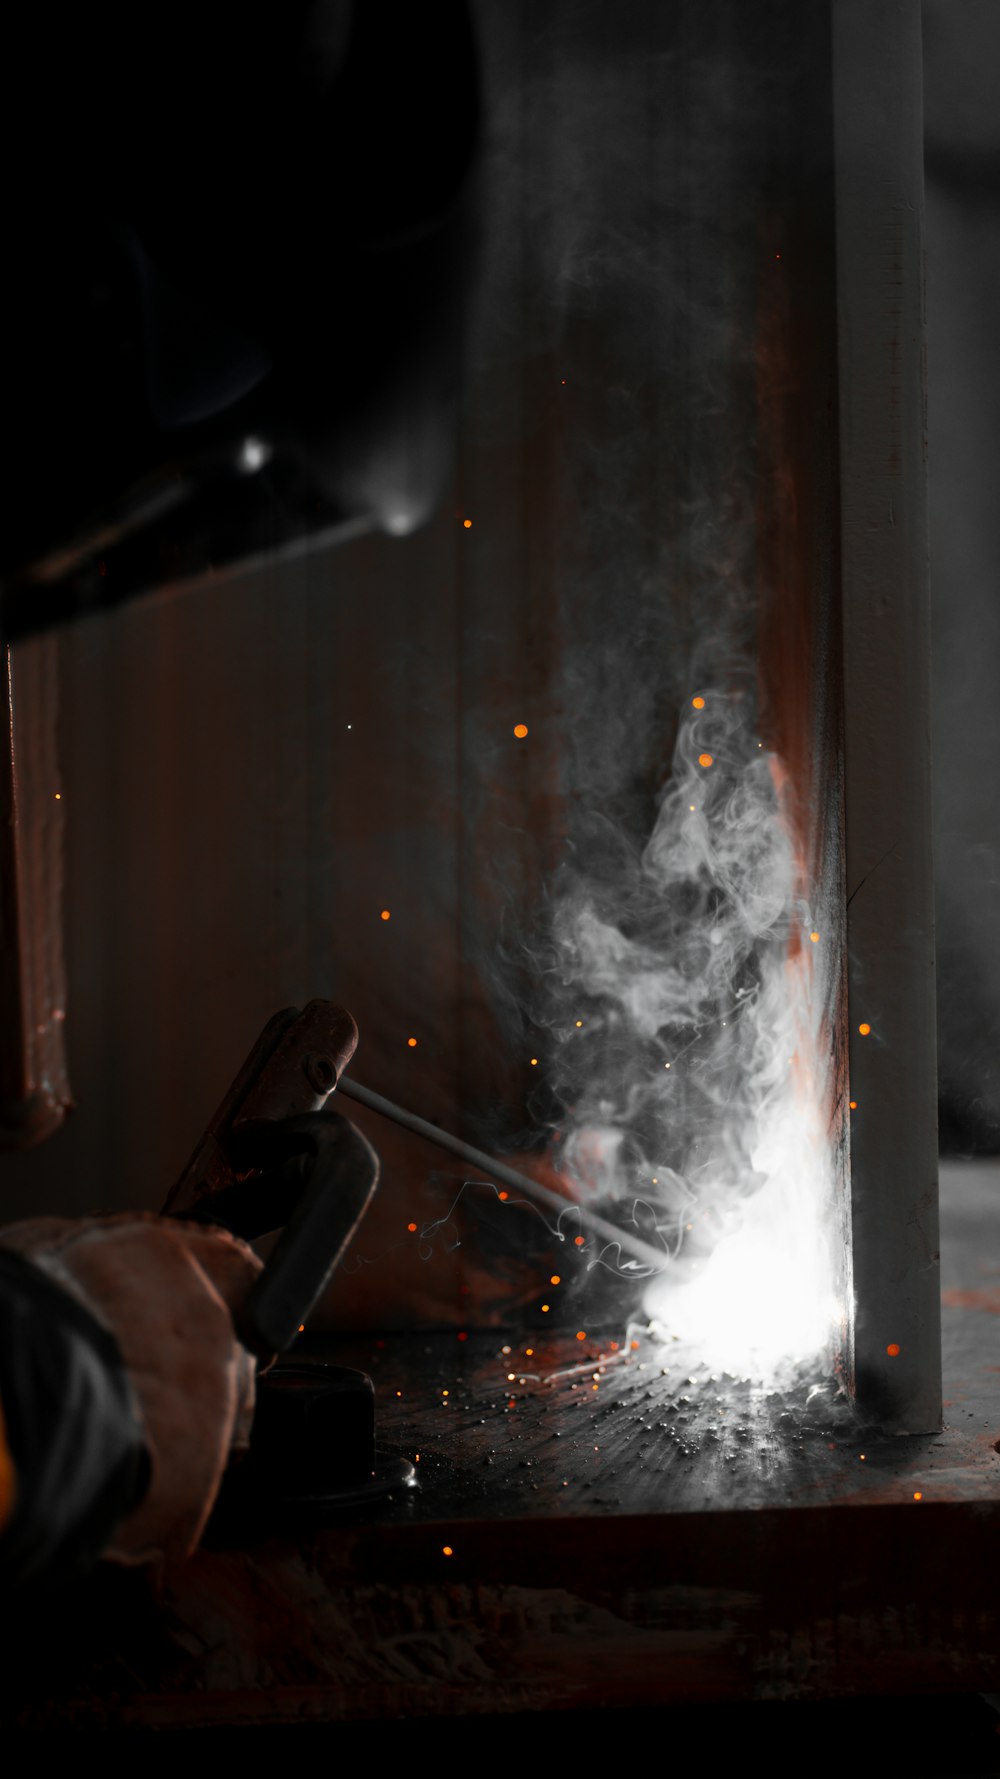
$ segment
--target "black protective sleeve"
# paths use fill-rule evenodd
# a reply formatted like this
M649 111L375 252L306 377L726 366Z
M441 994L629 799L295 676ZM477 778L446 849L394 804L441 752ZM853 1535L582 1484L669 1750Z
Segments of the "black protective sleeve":
M77 1579L93 1566L115 1528L141 1500L149 1484L149 1460L124 1362L114 1337L74 1298L29 1261L0 1247L0 1404L16 1477L16 1494L11 1519L0 1537L0 1590L52 1588Z

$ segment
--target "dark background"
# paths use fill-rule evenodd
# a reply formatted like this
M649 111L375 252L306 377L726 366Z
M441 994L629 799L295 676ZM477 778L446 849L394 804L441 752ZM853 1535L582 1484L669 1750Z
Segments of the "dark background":
M934 760L941 1134L946 1151L1000 1151L1000 800L995 769L1000 749L1000 510L996 497L1000 462L1000 353L996 295L1000 282L1000 118L991 71L1000 56L1000 11L987 0L927 0L924 6L931 554L934 634Z
M578 393L581 366L600 369L592 316L631 272L621 247L643 231L645 192L630 183L623 235L603 258L588 251L588 229L620 189L635 120L629 84L645 55L640 15L600 6L548 13L476 5L488 117L484 277L467 325L456 473L433 520L410 536L363 535L339 548L227 578L169 602L141 604L67 628L58 639L61 762L66 819L67 1036L77 1112L42 1150L3 1160L3 1214L157 1206L257 1030L276 1008L320 995L345 1000L362 1026L357 1077L479 1140L526 1141L505 1107L531 1094L534 1033L509 1018L533 896L559 851L563 784L546 716L568 692L551 677L560 620L550 588L572 569L577 526L617 463L627 485L634 426L650 424L649 392L633 372L642 341L603 410ZM951 1154L1000 1151L1000 870L995 759L1000 751L997 451L1000 359L994 319L1000 266L1000 110L994 102L1000 15L990 0L933 0L925 7L931 522L942 1141ZM386 1182L355 1269L338 1286L345 1319L382 1315L387 1294L403 1315L462 1318L469 1278L442 1245L429 1267L408 1242L406 1224L445 1216L462 1180L429 1151L374 1123ZM560 451L589 426L602 471L578 484L572 511L553 500ZM640 698L615 745L663 746L655 692ZM592 139L598 94L610 155L602 185ZM620 529L600 534L647 566L647 541ZM599 775L609 755L600 734L580 754ZM670 649L664 645L663 698L677 698ZM609 55L625 69L618 89L603 80ZM641 165L651 194L660 175L654 157Z

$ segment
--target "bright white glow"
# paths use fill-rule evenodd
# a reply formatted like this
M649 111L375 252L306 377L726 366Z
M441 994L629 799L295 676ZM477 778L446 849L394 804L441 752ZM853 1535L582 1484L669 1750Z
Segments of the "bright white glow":
M686 1285L664 1274L646 1293L645 1311L669 1333L676 1333L711 1367L725 1370L735 1376L771 1377L785 1366L821 1356L829 1346L837 1307L816 1248L803 1252L794 1241L783 1241L769 1221L778 1206L761 1202L773 1196L765 1187L742 1228L720 1241L699 1275Z
M425 515L421 509L401 501L393 506L387 506L380 515L381 527L388 535L401 538L412 534L423 522Z
M846 1285L838 1154L831 1139L833 1042L827 1018L835 959L807 937L820 928L788 770L747 733L753 706L736 693L713 698L712 710L682 721L653 831L638 861L625 849L615 897L602 877L569 876L554 925L568 994L591 996L600 1045L574 1048L573 1119L561 1139L560 1157L577 1195L642 1205L670 1257L665 1269L648 1282L643 1310L697 1360L744 1377L779 1380L796 1363L825 1360L833 1370L846 1310L835 1298ZM707 777L701 765L710 744L713 769Z
M775 1377L788 1365L821 1356L829 1350L840 1312L833 1286L831 1207L833 1192L833 1164L820 1110L824 1102L821 1033L815 1026L812 958L801 954L772 970L759 1006L773 1033L775 1059L796 1046L791 1070L786 1062L767 1092L759 1117L757 1141L749 1159L755 1176L764 1178L689 1282L667 1271L649 1287L643 1304L648 1315L695 1348L707 1364L740 1376Z
M272 454L271 446L263 439L253 436L249 436L242 441L238 458L239 468L246 474L256 473L269 459Z

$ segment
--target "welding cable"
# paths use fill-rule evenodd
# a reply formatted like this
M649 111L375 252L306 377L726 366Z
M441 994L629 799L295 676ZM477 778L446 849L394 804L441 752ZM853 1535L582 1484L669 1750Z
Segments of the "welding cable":
M558 1237L565 1239L559 1226L561 1219L571 1212L578 1216L582 1225L609 1245L616 1245L633 1260L653 1272L663 1271L668 1262L668 1254L626 1230L618 1227L590 1208L562 1196L529 1176L514 1169L346 1076L341 1075L337 1091L455 1155L492 1178L523 1193L533 1203L556 1214Z

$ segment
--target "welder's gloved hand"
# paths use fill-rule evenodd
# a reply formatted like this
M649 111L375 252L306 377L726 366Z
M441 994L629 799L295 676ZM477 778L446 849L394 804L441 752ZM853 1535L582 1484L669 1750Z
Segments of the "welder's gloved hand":
M255 1360L236 1338L231 1311L241 1304L263 1264L243 1241L223 1230L148 1213L79 1220L36 1218L0 1229L0 1244L21 1254L72 1295L114 1336L126 1365L150 1457L151 1480L143 1499L119 1526L101 1555L127 1565L179 1560L192 1553L204 1529L228 1463L248 1447L255 1397Z

